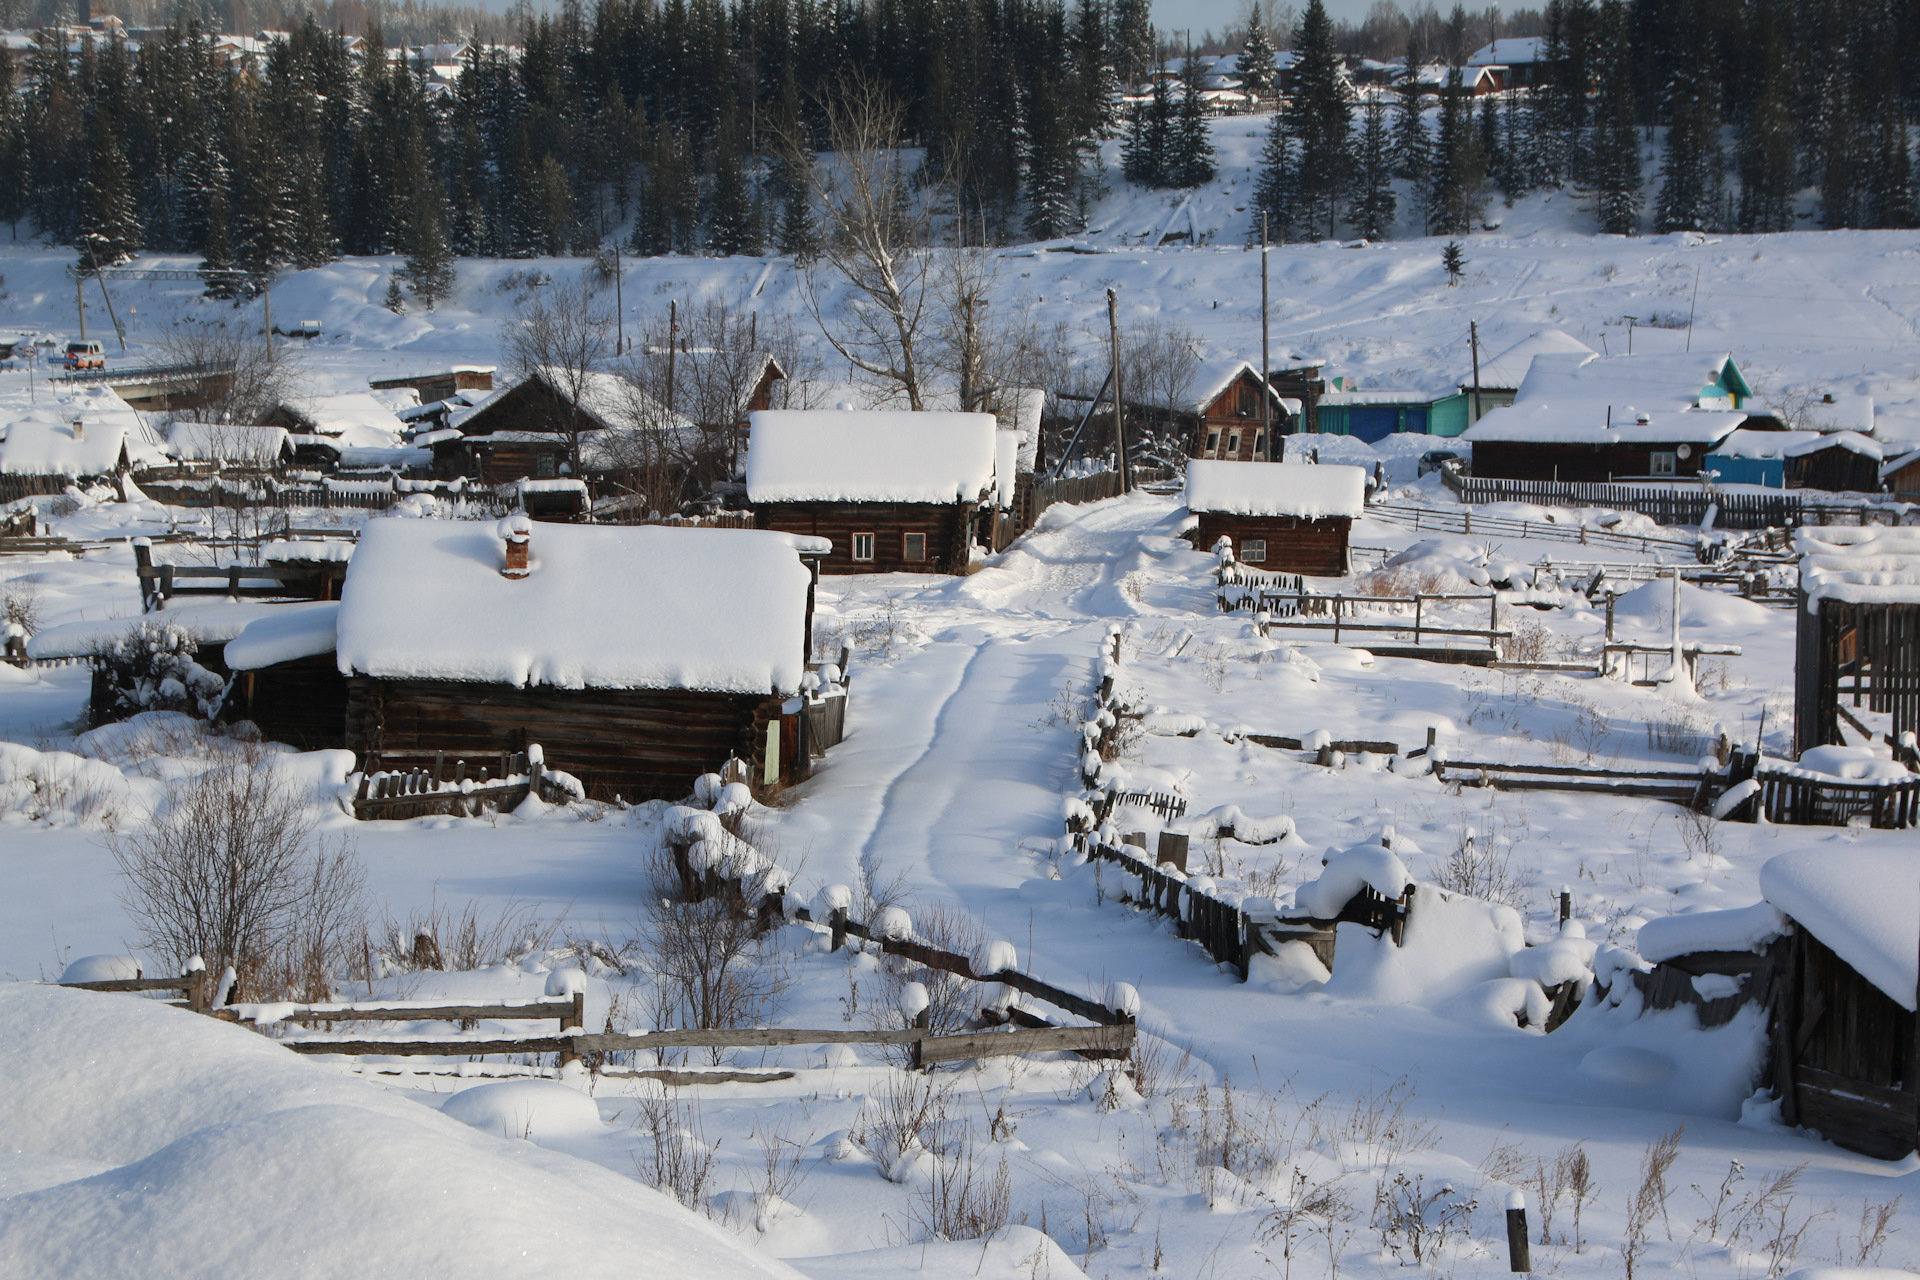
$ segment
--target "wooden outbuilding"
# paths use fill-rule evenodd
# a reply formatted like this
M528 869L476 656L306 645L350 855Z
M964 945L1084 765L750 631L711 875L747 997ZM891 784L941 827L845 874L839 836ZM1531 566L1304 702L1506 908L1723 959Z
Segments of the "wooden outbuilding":
M1795 742L1798 753L1815 746L1848 743L1843 720L1857 726L1853 738L1898 742L1903 734L1920 733L1920 528L1874 526L1808 526L1795 535L1801 558L1795 677Z
M493 390L495 366L457 365L446 370L394 378L370 380L369 388L375 391L409 389L416 391L422 404L450 399L460 392L489 392Z
M252 722L266 739L310 751L346 747L347 681L335 659L338 602L329 602L311 608L267 613L253 620L224 646L223 659L233 677L222 720Z
M1788 446L1783 452L1785 487L1868 494L1879 493L1881 486L1879 472L1883 459L1883 448L1875 441L1854 431L1821 432L1815 439Z
M1364 510L1366 471L1361 467L1194 460L1187 466L1186 503L1191 523L1188 535L1197 550L1210 551L1222 536L1231 539L1237 559L1252 568L1325 577L1343 576L1348 572L1350 525Z
M336 662L346 681L345 742L370 770L387 760L443 752L446 759L543 747L549 767L573 774L592 798L672 798L685 794L693 778L737 757L752 764L755 782L786 782L805 773L790 730L808 663L813 574L801 556L821 550L814 541L749 530L536 524L522 514L494 524L425 520L371 521L353 557L338 615Z
M833 409L829 411L765 411L752 413L745 485L757 528L827 539L832 546L819 567L828 574L900 572L963 574L970 564L979 514L993 499L998 431L993 414Z
M1920 500L1920 449L1910 449L1884 463L1880 469L1879 476L1882 486L1888 493L1906 500Z
M1901 850L1824 849L1777 855L1761 867L1762 902L1748 908L1677 915L1651 921L1640 929L1637 948L1654 969L1633 975L1650 1011L1692 1005L1701 1028L1725 1027L1741 1019L1765 1043L1764 1064L1752 1085L1771 1088L1783 1122L1815 1131L1840 1147L1880 1159L1902 1159L1915 1152L1920 1109L1920 1025L1916 1025L1916 957L1920 957L1920 884L1911 855Z
M1283 396L1262 378L1256 366L1242 359L1203 365L1196 378L1198 393L1180 404L1155 405L1186 433L1189 457L1224 460L1265 461L1280 456L1279 442L1268 442L1263 423L1262 396L1271 402L1267 411L1275 436L1286 436L1301 429L1305 410L1301 399ZM1130 402L1139 398L1129 393Z

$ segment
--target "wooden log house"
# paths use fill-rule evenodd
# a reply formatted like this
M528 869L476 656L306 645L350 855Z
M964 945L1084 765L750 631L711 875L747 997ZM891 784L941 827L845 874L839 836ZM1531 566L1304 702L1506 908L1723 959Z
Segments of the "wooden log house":
M1869 738L1897 742L1904 733L1920 733L1920 528L1868 526L1817 526L1802 528L1795 541L1801 556L1800 607L1797 611L1795 686L1795 751Z
M482 365L456 365L445 370L393 378L369 380L369 389L376 391L410 389L416 391L422 404L450 399L462 392L492 392L495 366Z
M1210 551L1222 535L1232 540L1237 559L1252 568L1334 578L1348 572L1350 528L1364 508L1366 473L1361 467L1194 460L1187 466L1186 503L1191 525L1188 536L1197 550Z
M221 719L253 722L267 739L308 751L346 747L347 681L335 659L338 601L296 611L280 610L255 618L224 646L223 659L233 678Z
M1258 368L1246 360L1232 360L1203 366L1195 380L1200 390L1181 403L1152 405L1183 432L1188 443L1188 457L1246 461L1268 461L1280 456L1280 445L1266 438L1262 409L1263 393L1270 402L1267 416L1277 437L1301 430L1305 411L1301 399L1285 396L1261 378ZM1152 397L1129 394L1129 400L1148 403Z
M1748 1013L1747 1028L1764 1043L1756 1086L1770 1087L1785 1123L1813 1130L1841 1147L1880 1159L1899 1160L1915 1152L1920 1130L1920 1028L1914 1013L1920 957L1920 883L1905 850L1825 849L1776 855L1760 869L1762 902L1748 908L1670 916L1641 928L1636 948L1655 968L1633 976L1649 1011L1692 1005L1701 1028L1726 1027Z
M545 367L487 397L446 430L430 433L434 477L442 479L467 478L501 486L523 478L550 479L574 474L574 452L578 444L581 470L593 469L597 441L618 433L640 430L691 432L694 425L682 415L672 413L634 384L616 375Z
M752 414L745 481L757 528L826 539L832 546L819 567L828 574L903 572L963 574L970 563L979 513L992 499L997 443L996 420L992 414L843 409L827 411L765 411Z
M1882 486L1888 493L1905 500L1920 500L1920 449L1905 448L1905 450L1886 462L1880 469L1879 476Z
M822 549L814 541L749 530L535 524L522 514L493 525L429 520L373 521L354 554L338 614L336 662L345 679L345 745L377 769L384 753L445 752L447 759L543 747L550 766L575 775L592 798L638 800L682 796L692 776L719 769L730 756L749 762L756 782L787 781L803 774L782 719L793 720L807 660L813 575L803 558Z

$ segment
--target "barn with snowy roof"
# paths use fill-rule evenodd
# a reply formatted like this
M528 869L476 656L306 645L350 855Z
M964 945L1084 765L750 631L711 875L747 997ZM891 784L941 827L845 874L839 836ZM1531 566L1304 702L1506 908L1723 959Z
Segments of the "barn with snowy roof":
M1800 607L1796 629L1795 740L1799 752L1821 745L1848 743L1847 730L1853 730L1854 741L1900 743L1904 735L1920 734L1920 529L1882 526L1808 526L1795 535L1800 557Z
M998 430L993 414L838 409L763 411L752 413L745 485L757 527L829 540L831 549L820 563L823 574L907 572L962 574L968 569L982 506L993 502Z
M1750 907L1674 915L1650 921L1640 928L1635 949L1652 967L1631 977L1650 1011L1692 1006L1702 1029L1741 1023L1762 1047L1752 1084L1770 1089L1783 1122L1816 1131L1839 1146L1880 1159L1901 1159L1915 1152L1920 1119L1920 1026L1915 1016L1920 951L1920 883L1911 853L1895 849L1823 848L1777 855L1760 867L1761 901Z
M520 515L495 524L431 520L372 521L354 552L335 621L332 653L346 683L344 740L370 770L395 757L481 757L541 746L550 765L579 777L590 797L634 800L683 796L693 778L737 757L754 765L756 780L796 778L791 722L807 671L813 574L803 558L820 550L815 541L750 530L538 524ZM261 653L243 643L233 659L256 671L313 656L328 638L316 628L262 638Z
M1210 551L1222 536L1231 540L1237 559L1250 567L1313 576L1343 576L1349 569L1349 530L1364 508L1366 473L1362 467L1194 460L1188 464L1185 495L1190 527L1187 533L1197 550Z
M1729 354L1659 354L1616 358L1569 352L1534 355L1512 405L1490 411L1462 435L1473 447L1473 475L1481 478L1573 482L1610 482L1620 480L1674 480L1698 475L1709 452L1747 420L1742 406L1753 393Z

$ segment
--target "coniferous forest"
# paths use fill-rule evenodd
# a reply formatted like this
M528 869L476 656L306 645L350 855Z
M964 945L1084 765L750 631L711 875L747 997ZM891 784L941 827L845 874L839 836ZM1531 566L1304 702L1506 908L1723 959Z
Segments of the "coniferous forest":
M431 298L452 257L585 253L618 243L627 253L807 254L818 234L795 157L824 144L829 105L856 84L881 87L904 105L904 145L957 204L949 224L994 241L1059 237L1080 231L1102 178L1091 157L1099 140L1120 136L1125 179L1150 186L1191 187L1214 177L1197 62L1152 29L1146 0L608 0L537 17L522 12L512 45L467 42L452 85L432 85L420 59L361 57L344 35L309 17L247 65L222 57L207 26L184 17L130 45L45 30L20 68L0 57L0 220L78 246L86 262L115 261L141 249L188 254L253 274L355 254L405 253L411 285ZM1243 81L1277 97L1256 197L1275 239L1387 233L1397 215L1438 236L1472 232L1493 201L1569 184L1590 192L1597 230L1789 230L1804 197L1824 227L1912 227L1918 222L1909 120L1920 103L1920 0L1555 0L1538 16L1546 62L1536 85L1475 99L1457 69L1468 49L1423 47L1418 23L1401 54L1412 64L1453 63L1435 92L1356 91L1345 72L1355 35L1312 0L1295 20L1249 23L1235 35ZM1270 70L1275 47L1293 54L1283 85ZM1133 107L1118 106L1122 86L1139 87ZM386 46L372 27L363 47Z

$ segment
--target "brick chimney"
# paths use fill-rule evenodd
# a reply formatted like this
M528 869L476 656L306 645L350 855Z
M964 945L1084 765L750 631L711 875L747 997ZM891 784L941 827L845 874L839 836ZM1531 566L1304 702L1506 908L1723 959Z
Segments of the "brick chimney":
M521 579L530 575L530 547L531 519L523 513L504 518L500 523L499 532L505 542L505 560L501 575L510 579Z
M74 419L71 425L71 435L74 442L83 441L85 437L84 428L84 422L79 419Z

